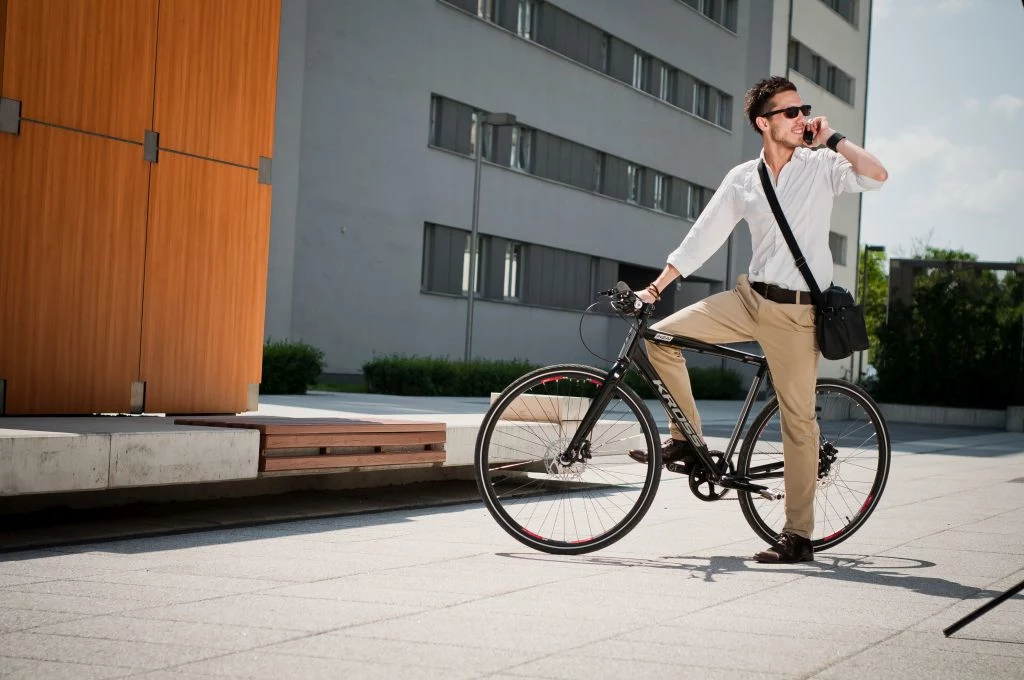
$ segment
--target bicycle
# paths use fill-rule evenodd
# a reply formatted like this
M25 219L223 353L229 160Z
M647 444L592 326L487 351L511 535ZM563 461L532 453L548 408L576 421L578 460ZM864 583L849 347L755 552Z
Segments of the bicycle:
M773 396L752 421L737 455L740 437L762 385L771 380L766 358L761 355L649 329L653 305L645 305L621 281L614 290L600 292L630 324L616 362L606 371L587 365L561 364L538 369L514 381L494 401L484 417L475 443L474 476L488 511L505 531L530 548L554 554L580 554L607 547L627 534L649 510L662 477L662 452L657 426L648 406L625 381L628 370L635 370L699 454L690 468L677 462L664 465L669 472L688 474L690 490L701 500L714 501L735 489L746 521L759 537L770 543L777 539L784 522L784 492L780 486L784 469L778 400ZM861 527L876 507L888 477L891 454L888 430L879 408L866 392L845 380L818 379L816 415L821 430L815 512L814 550L821 551L838 545ZM678 407L647 358L640 339L756 366L756 371L725 452L711 452ZM627 457L629 449L647 452L646 465Z

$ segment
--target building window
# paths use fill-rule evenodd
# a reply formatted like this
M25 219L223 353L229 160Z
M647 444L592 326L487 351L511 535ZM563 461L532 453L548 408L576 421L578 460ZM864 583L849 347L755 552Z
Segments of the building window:
M465 252L469 232L441 225L425 223L424 230L421 287L426 291L456 295L465 294L464 281L468 282L468 258Z
M804 45L795 40L791 40L788 47L788 64L790 68L800 73L845 102L852 104L854 100L854 81L850 76L832 63L811 51Z
M845 20L855 27L857 26L857 4L856 0L821 0L827 5L841 16Z
M691 184L688 188L688 194L687 217L693 220L697 219L706 204L707 199L706 194L707 190L700 186Z
M660 99L668 102L672 102L674 98L672 92L672 81L673 81L671 69L664 65L660 67L660 73L658 95Z
M519 0L517 16L517 31L518 35L524 38L532 40L536 33L535 29L537 12L536 11L536 0Z
M493 21L495 16L494 12L496 0L477 0L477 16L488 21Z
M727 129L731 129L732 105L732 96L719 93L715 122L720 126Z
M471 233L466 233L464 240L464 248L462 270L462 281L461 292L468 295L470 275L471 237ZM475 296L481 293L481 281L483 280L482 269L482 259L481 255L486 239L478 234L475 255L475 275L474 294Z
M529 129L517 126L512 128L511 137L510 162L510 167L527 172L532 172L532 163L533 131Z
M788 48L788 67L795 70L800 71L799 56L800 49L799 51L800 44L795 41L790 41Z
M829 246L832 255L833 263L844 266L847 264L847 236L829 231Z
M470 151L474 156L476 153L477 134L478 124L478 120L482 113L478 111L473 111L471 115L470 140Z
M605 33L602 36L600 43L599 68L602 73L610 73L611 42L613 37L609 34Z
M538 130L520 125L501 127L484 124L481 130L482 155L490 162L589 191L682 217L695 218L711 195L711 190L691 184L683 179L649 169L623 158ZM472 156L477 144L476 122L482 111L439 95L432 95L430 105L430 145ZM445 264L444 284L439 289L432 283L424 283L425 290L458 294L468 286L468 269L462 270L462 256L468 257L468 247L459 237L456 254L446 259L459 259L459 265ZM498 296L502 244L494 244L495 252L486 256L482 266L491 270L493 279L488 285L488 295ZM728 109L717 93L713 107ZM719 113L718 125L728 125L729 121ZM446 243L456 238L448 235ZM424 276L429 278L425 263Z
M650 61L650 56L638 51L634 51L632 84L635 88L643 90L647 89L649 83Z
M708 85L704 83L697 82L694 84L693 99L693 113L698 116L707 119L709 118L709 109L710 89Z
M430 108L430 127L428 141L430 145L440 146L440 126L442 111L442 98L432 94Z
M653 172L653 190L652 207L658 211L668 212L668 205L670 192L669 187L670 178L661 173Z
M738 0L725 0L724 4L723 19L722 23L725 27L734 32L737 32Z
M634 203L639 203L642 195L642 168L632 163L627 163L627 190L628 188L627 200Z
M503 296L506 300L517 300L521 299L522 264L523 262L523 244L515 242L509 242L506 247L504 266L504 273Z
M472 154L474 149L473 145L475 137L475 116L473 107L433 94L431 98L430 122L431 128L429 138L429 144L464 154Z
M722 25L731 31L736 33L737 25L737 4L738 0L682 0L683 3L693 8L711 20Z

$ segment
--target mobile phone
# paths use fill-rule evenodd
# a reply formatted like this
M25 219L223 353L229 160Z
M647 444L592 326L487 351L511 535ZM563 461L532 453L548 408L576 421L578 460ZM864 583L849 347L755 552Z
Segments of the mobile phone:
M805 127L803 134L803 140L805 144L811 144L814 137L814 133L813 129L809 127Z

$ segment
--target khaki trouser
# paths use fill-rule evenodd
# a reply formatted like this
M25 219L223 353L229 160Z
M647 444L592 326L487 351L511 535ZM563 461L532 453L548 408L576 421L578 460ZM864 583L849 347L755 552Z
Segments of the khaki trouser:
M785 503L786 521L783 530L810 539L814 523L813 507L818 465L819 430L815 415L815 387L819 357L815 339L813 305L773 303L751 289L746 274L738 278L737 288L714 295L677 312L656 324L651 328L715 344L755 340L760 344L767 359L780 405L783 441ZM678 349L647 342L648 356L666 387L697 433L702 432L684 359ZM672 423L671 434L674 439L681 439L682 435Z

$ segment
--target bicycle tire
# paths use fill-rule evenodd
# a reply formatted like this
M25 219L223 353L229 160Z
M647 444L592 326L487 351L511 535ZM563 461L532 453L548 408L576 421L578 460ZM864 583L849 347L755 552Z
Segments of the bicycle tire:
M607 378L607 372L586 365L566 364L543 367L516 380L499 395L484 416L477 438L474 459L474 473L479 492L490 514L510 536L533 549L554 554L580 554L604 548L622 538L641 520L653 501L661 476L661 451L655 422L645 403L624 382L617 385L599 420L587 438L592 458L567 464L558 458L576 431L575 421L581 420L589 405L588 397L596 394ZM647 465L629 458L625 453L631 449L646 449Z
M819 475L815 496L815 534L824 533L823 537L811 539L815 550L827 550L848 539L862 526L877 506L886 484L891 463L891 444L887 427L878 406L864 390L846 381L819 378L816 385L816 412L820 430L819 457ZM770 466L782 470L781 433L776 434L779 406L777 397L773 397L757 416L748 430L737 464L737 476L751 477L752 473ZM769 501L750 492L739 492L738 497L744 517L756 534L771 544L777 539L785 519L784 500ZM823 458L833 453L827 446L834 447L835 462L825 465ZM848 402L848 411L844 414L840 399ZM849 447L859 439L863 440L859 446ZM839 436L832 436L837 428L841 430ZM849 479L843 477L844 471L851 473ZM869 425L872 431L862 432ZM765 483L753 478L754 483Z

